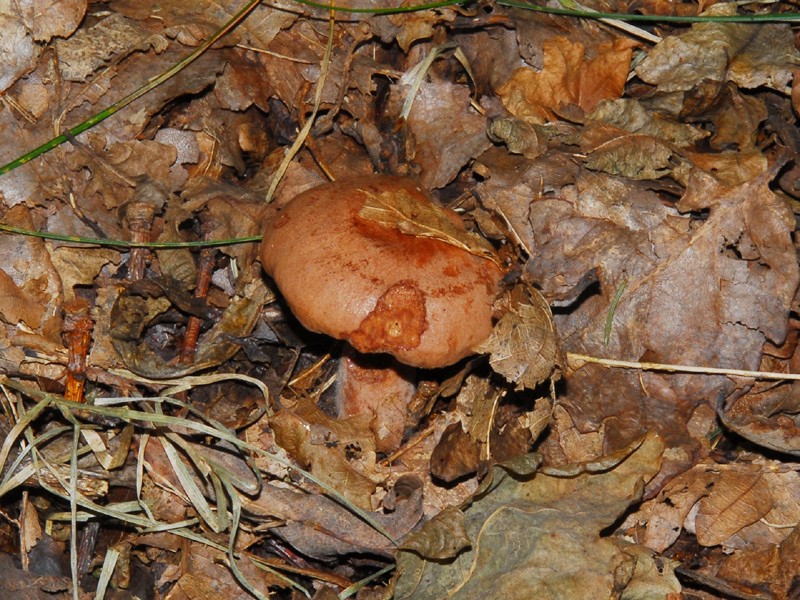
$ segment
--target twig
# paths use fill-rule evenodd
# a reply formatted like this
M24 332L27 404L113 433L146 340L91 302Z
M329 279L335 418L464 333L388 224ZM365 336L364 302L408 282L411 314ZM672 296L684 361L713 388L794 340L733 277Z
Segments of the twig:
M574 353L567 353L567 360L573 368L578 369L585 363L598 364L609 367L657 371L692 373L772 380L800 380L800 374L768 372L696 366L690 365L671 364L615 360Z

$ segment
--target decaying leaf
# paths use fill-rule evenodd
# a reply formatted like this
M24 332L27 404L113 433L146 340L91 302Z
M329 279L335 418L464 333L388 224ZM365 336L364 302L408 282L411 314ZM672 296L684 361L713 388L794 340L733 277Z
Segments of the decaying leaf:
M560 362L557 336L549 307L539 292L532 288L520 288L513 291L504 302L506 311L496 325L491 337L479 346L476 351L490 354L490 363L493 369L519 388L532 389L552 375Z
M375 439L369 427L370 419L369 415L360 415L346 419L332 419L317 408L311 400L302 400L292 411L284 410L275 414L270 421L275 433L277 443L304 467L337 490L356 505L368 509L372 508L371 497L376 488L376 482L371 479L375 465Z
M617 98L621 95L626 79L632 53L632 45L627 41L620 39L615 44L600 49L597 56L590 60L585 59L585 46L560 36L544 41L544 65L539 73L528 67L517 69L511 77L498 91L506 108L515 116L528 122L539 123L554 120L554 114L563 106L574 104L589 113L602 99Z
M541 126L534 125L518 119L508 118L498 118L489 122L487 129L487 134L492 141L505 143L511 153L521 154L528 159L535 159L546 152L549 137L545 129Z
M599 537L598 532L615 520L628 505L640 497L644 483L658 471L663 443L656 435L649 435L639 447L614 468L602 473L563 478L539 474L525 477L497 466L469 505L463 509L466 531L472 544L450 560L426 560L413 551L401 550L397 555L398 571L394 584L394 597L422 599L501 597L510 599L611 597L612 593L649 582L646 587L651 597L663 597L680 589L669 567L654 578L639 549L628 551L628 546ZM647 570L651 575L641 581L637 579L637 565L641 560L640 575ZM426 525L412 539L428 536Z
M449 507L439 513L426 523L422 531L418 534L413 535L400 547L404 550L414 552L425 559L434 560L444 560L453 558L471 544L466 528L464 512L454 507Z
M358 213L361 218L379 223L383 227L397 230L405 234L436 239L465 250L475 255L495 261L498 260L493 248L485 239L465 231L456 225L446 212L431 202L422 202L416 197L402 190L396 193L385 192L377 196L367 192L367 199Z
M587 148L586 168L634 179L657 179L670 173L675 162L675 149L667 143L655 137L633 134L620 134L608 128L601 131L590 129L582 145ZM597 138L605 138L601 143L597 143Z
M241 348L236 339L248 334L252 329L264 304L271 295L260 278L256 278L243 285L214 325L200 337L193 363L172 362L162 356L162 349L150 346L155 340L143 340L142 335L152 319L170 308L171 302L175 302L180 309L196 316L213 317L218 316L204 302L195 300L185 291L165 280L158 286L153 287L155 280L134 286L134 291L121 294L115 300L109 316L111 341L126 367L134 373L150 378L159 379L183 376L221 363L233 356ZM145 294L154 294L155 298L148 299L141 295L143 290Z
M797 61L798 53L794 46L789 26L785 24L771 24L755 28L745 24L707 22L694 24L691 30L681 35L669 36L659 43L635 69L636 74L645 81L657 85L659 92L687 91L707 80L720 82L731 80L741 87L752 88L764 85L780 90L785 90L791 76L789 65ZM735 13L735 6L730 3L720 3L710 9L708 14L729 15Z

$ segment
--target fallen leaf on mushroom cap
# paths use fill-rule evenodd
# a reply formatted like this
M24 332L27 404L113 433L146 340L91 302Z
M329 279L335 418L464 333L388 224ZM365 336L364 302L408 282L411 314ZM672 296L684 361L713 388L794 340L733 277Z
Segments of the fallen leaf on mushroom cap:
M473 346L488 336L492 326L492 307L503 272L494 261L475 255L465 249L435 238L410 235L358 215L365 202L377 198L386 204L396 197L416 196L416 202L433 203L414 183L406 179L376 175L343 180L310 189L291 200L265 224L261 253L262 265L275 282L295 315L306 328L348 341L356 350L366 353L389 353L403 364L427 368L448 366L473 353ZM459 224L459 217L453 213L452 225Z
M446 561L436 541L441 523L426 524L405 543L411 550L401 549L397 556L398 571L394 583L394 598L424 600L491 598L529 599L612 597L629 587L644 584L637 578L650 571L646 564L653 559L633 546L601 536L599 532L613 523L629 505L640 498L645 483L658 472L663 444L658 436L650 433L635 450L627 450L628 455L606 472L565 477L536 474L520 475L510 466L495 466L468 507L463 508L463 530L470 539L469 548L459 551L464 541L452 546L455 556ZM679 591L680 587L668 566L657 578L646 577L646 597L662 597ZM428 559L427 551L436 557ZM458 523L450 517L447 522Z
M358 217L375 222L389 229L394 229L408 235L436 239L467 251L477 256L498 262L497 255L489 242L477 235L467 232L460 226L455 224L452 217L443 209L431 202L423 201L403 188L394 191L376 194L365 191L366 199L358 213Z

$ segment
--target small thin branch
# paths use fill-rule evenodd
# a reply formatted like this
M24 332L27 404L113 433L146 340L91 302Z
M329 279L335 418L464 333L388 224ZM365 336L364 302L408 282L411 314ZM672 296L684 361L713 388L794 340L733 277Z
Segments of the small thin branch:
M585 363L598 364L609 367L653 371L692 373L772 380L800 380L800 374L782 373L744 370L672 364L615 360L574 353L567 353L567 360L573 368L578 369Z

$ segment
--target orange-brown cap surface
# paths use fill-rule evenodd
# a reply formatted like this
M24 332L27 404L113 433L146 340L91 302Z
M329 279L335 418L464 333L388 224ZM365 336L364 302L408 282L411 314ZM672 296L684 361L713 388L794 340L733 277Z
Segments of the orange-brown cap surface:
M472 353L472 347L487 338L492 328L492 309L502 272L494 261L445 241L404 233L397 227L384 225L363 215L363 208L368 199L379 199L384 206L395 198L410 200L413 207L433 206L431 202L409 179L376 175L329 183L304 192L285 205L267 225L261 250L262 263L267 273L273 278L291 309L305 327L347 341L360 352L383 352L391 354L405 364L428 368L447 366ZM454 213L447 217L449 224L464 233L463 225Z

